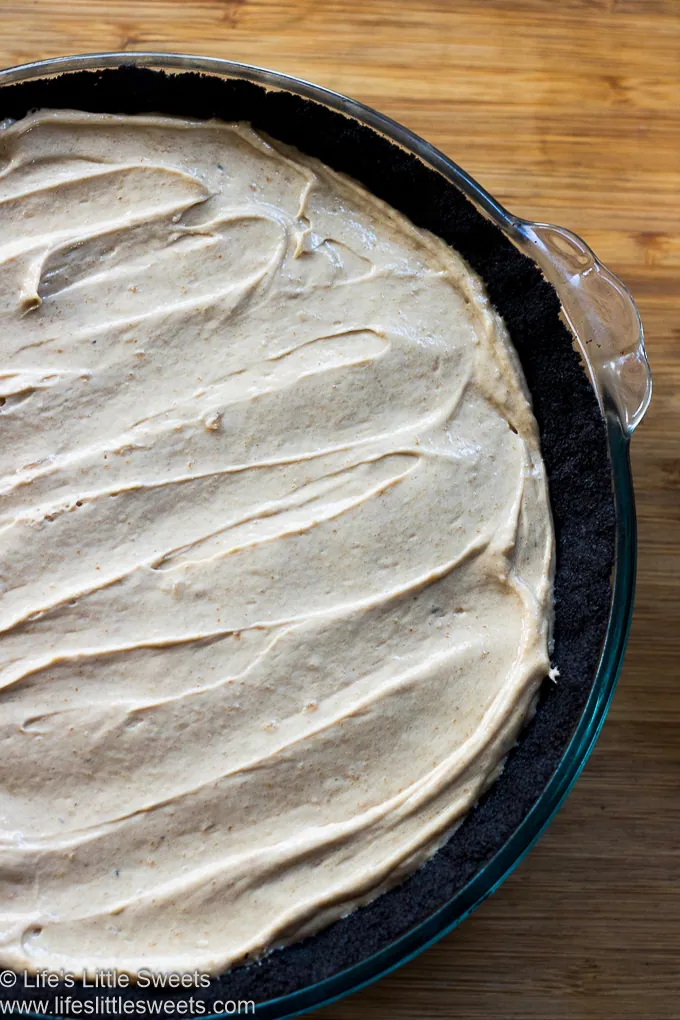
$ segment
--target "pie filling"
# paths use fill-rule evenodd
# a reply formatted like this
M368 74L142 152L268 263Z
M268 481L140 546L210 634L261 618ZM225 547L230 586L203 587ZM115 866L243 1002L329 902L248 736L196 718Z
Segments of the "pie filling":
M16 968L218 971L317 930L402 880L437 849L496 778L549 668L553 533L538 432L516 354L480 280L456 252L342 175L242 124L41 111L0 129L0 748L0 961Z

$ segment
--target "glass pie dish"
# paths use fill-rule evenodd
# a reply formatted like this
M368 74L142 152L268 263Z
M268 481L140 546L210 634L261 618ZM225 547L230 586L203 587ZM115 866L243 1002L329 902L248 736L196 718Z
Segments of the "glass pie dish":
M0 100L13 85L46 82L79 72L141 68L177 76L198 74L222 81L241 81L296 96L338 113L390 140L448 181L522 253L537 265L558 294L563 319L573 336L600 407L606 428L616 524L614 559L609 616L598 665L585 705L557 764L538 797L506 840L453 895L445 898L426 918L354 963L275 996L264 995L258 1002L257 1015L268 1019L289 1017L324 1004L367 984L410 959L459 924L484 899L491 894L527 852L560 805L586 762L603 722L618 677L631 618L635 575L636 540L634 500L628 453L631 435L644 414L651 396L651 381L637 308L622 283L603 266L581 238L560 227L524 220L510 214L462 169L418 136L362 104L307 82L267 70L210 58L150 53L110 53L47 60L0 72ZM7 116L0 103L0 117Z

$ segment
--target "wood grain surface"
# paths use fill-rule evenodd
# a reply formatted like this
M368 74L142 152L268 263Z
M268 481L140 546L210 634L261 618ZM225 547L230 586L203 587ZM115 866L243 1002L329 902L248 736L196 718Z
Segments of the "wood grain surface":
M639 581L634 623L622 678L599 743L572 795L544 837L501 890L455 933L388 979L324 1011L325 1020L415 1020L419 1018L509 1020L657 1020L680 1017L680 49L680 0L291 0L0 0L0 65L8 65L54 55L120 49L158 49L200 53L260 64L305 77L365 101L419 132L458 161L516 213L565 225L579 232L632 289L641 310L655 382L653 406L632 443L640 533Z

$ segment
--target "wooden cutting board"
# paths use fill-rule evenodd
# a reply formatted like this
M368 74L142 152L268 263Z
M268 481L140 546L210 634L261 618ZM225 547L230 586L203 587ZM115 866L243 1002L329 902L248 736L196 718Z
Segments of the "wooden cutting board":
M456 159L513 211L528 217L557 222L578 231L630 287L641 309L656 386L652 408L632 444L641 537L638 594L629 651L618 691L597 748L569 800L538 845L498 893L454 934L387 980L325 1011L325 1020L430 1020L658 1020L680 1015L680 0L291 0L0 0L0 64L8 65L54 55L120 49L184 50L265 65L316 81L367 102L414 129Z

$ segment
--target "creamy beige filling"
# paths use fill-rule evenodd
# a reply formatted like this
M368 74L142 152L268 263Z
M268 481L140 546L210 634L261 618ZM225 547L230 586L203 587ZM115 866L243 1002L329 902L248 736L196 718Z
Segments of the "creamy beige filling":
M426 860L496 776L548 668L553 533L537 430L514 352L479 280L456 253L343 176L241 124L42 111L0 130L0 961L17 968L219 970L319 928L385 889Z

